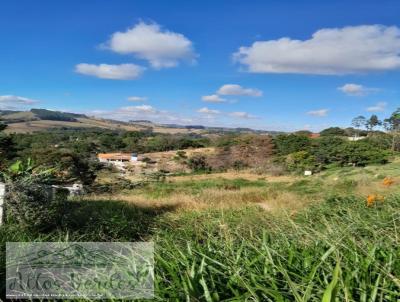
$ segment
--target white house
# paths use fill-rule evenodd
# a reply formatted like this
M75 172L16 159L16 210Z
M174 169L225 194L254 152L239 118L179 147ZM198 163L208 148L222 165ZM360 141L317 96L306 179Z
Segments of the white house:
M136 153L102 153L97 155L98 160L103 163L108 163L113 164L118 166L122 166L126 163L138 162L138 157Z

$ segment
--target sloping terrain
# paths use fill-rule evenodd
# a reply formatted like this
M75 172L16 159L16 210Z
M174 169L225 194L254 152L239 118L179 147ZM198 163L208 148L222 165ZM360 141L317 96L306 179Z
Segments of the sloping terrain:
M100 128L114 130L118 129L130 131L147 130L152 130L153 132L171 134L200 133L206 133L211 135L217 133L243 133L276 134L279 132L271 131L264 131L245 128L208 127L199 125L191 125L159 124L145 120L135 120L128 122L93 117L80 114L40 109L32 109L29 111L0 110L0 120L8 124L7 133L29 133L39 131L44 131L53 129L68 128Z
M198 133L201 131L197 129L188 129L184 127L179 128L175 127L164 127L164 126L149 122L144 123L139 121L137 122L126 122L104 119L93 117L89 117L82 114L78 114L54 111L42 109L33 109L30 111L14 111L6 110L0 111L0 120L1 120L8 124L7 133L27 133L39 131L44 131L53 129L68 128L100 128L114 130L120 129L129 131L150 130L161 133Z

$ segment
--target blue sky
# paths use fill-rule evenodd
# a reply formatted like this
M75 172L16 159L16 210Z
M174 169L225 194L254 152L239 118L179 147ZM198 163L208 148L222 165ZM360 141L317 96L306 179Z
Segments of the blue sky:
M251 1L130 1L114 0L56 1L4 0L0 4L0 108L23 109L35 107L80 112L103 117L127 120L134 119L146 119L166 123L240 126L274 130L321 129L330 126L348 126L354 116L377 114L381 117L387 116L399 106L400 60L400 1Z

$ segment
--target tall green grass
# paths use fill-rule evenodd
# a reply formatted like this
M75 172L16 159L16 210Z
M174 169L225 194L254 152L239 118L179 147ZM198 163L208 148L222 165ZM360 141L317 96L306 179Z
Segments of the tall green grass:
M367 209L364 201L353 197L343 198L332 198L293 217L269 217L253 208L225 211L212 211L200 213L189 213L179 221L169 222L156 234L157 247L156 270L158 300L164 301L322 301L367 301L398 301L400 297L400 239L399 235L400 219L400 198L392 196L382 204Z
M170 209L156 209L138 208L122 202L75 201L71 205L71 213L59 228L47 234L24 231L16 225L7 225L0 228L1 254L2 267L4 268L4 247L6 241L118 241L153 240L156 245L155 289L156 301L366 301L399 301L400 294L400 196L392 196L372 207L366 207L365 200L355 197L339 197L333 196L296 214L273 215L250 206L236 209L175 213ZM305 184L296 184L300 189Z

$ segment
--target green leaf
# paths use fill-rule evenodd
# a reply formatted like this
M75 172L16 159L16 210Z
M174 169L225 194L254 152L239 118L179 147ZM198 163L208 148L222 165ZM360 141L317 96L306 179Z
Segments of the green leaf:
M338 288L338 282L340 271L340 261L337 261L336 266L333 273L333 277L331 282L327 287L324 292L323 299L322 297L322 302L333 302L335 301L336 295Z

